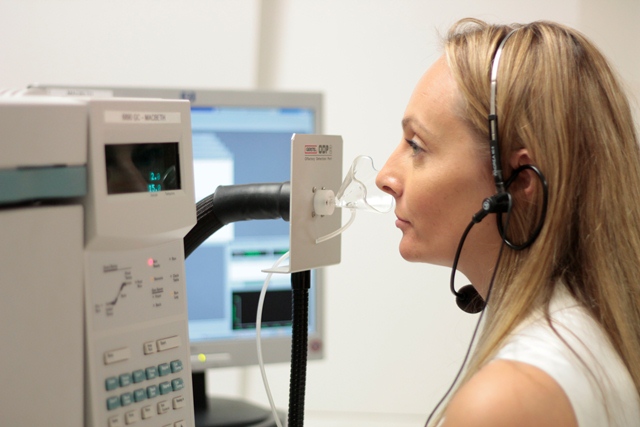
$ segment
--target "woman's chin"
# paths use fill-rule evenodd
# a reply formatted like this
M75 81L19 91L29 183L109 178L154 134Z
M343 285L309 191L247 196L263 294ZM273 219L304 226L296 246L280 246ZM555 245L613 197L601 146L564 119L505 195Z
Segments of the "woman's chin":
M401 242L399 246L399 252L402 258L410 262L424 262L419 255L415 250L415 248L410 245L405 245Z
M443 257L418 251L415 245L408 245L401 242L399 246L399 253L403 259L409 262L415 262L424 263L442 266L451 266L451 259L443 259Z

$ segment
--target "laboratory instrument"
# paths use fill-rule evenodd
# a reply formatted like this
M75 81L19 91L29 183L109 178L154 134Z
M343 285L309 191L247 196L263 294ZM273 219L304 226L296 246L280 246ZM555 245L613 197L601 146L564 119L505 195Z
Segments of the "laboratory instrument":
M256 310L261 286L265 277L263 270L271 267L278 258L289 250L289 224L281 219L268 220L231 222L202 243L185 261L188 303L191 359L196 410L196 424L200 426L223 425L230 422L251 424L265 421L271 415L267 409L242 401L207 395L207 390L234 390L233 386L213 386L207 382L216 379L215 372L205 372L211 368L228 368L258 365L255 347ZM124 87L42 85L37 87L45 93L55 96L90 96L96 98L123 97L185 99L190 101L196 202L216 192L220 196L219 187L261 183L279 183L291 181L291 138L293 134L317 134L323 131L323 97L320 93L299 92L237 91L185 88ZM266 363L288 363L291 358L291 281L288 274L275 274L266 297L262 333L263 356ZM324 272L322 268L312 270L309 297L308 360L317 360L324 357Z
M54 425L99 427L171 425L175 427L194 427L187 320L186 288L182 239L196 221L192 166L190 113L187 101L40 97L26 96L0 98L0 142L3 154L0 165L0 264L4 293L0 309L2 333L5 349L0 379L4 385L0 399L3 425Z

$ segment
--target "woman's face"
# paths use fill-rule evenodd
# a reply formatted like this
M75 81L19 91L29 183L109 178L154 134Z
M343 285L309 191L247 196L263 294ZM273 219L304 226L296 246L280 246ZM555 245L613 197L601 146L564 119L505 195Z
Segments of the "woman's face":
M408 260L451 266L458 243L473 214L481 208L483 200L496 192L492 176L487 142L480 141L459 114L461 102L457 87L444 57L441 57L425 74L418 83L410 99L402 122L403 138L377 177L377 186L396 199L396 226L404 233L399 247L401 255ZM474 227L467 239L458 268L469 277L479 265L482 270L482 259L499 247L499 237L493 215Z

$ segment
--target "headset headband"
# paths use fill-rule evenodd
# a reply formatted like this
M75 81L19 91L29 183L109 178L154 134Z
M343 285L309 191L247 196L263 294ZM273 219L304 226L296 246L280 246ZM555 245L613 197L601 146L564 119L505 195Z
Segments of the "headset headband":
M516 30L514 29L505 36L499 45L492 60L491 78L490 87L490 107L489 122L491 159L494 178L496 186L496 190L498 194L505 192L504 184L501 167L501 163L499 147L498 127L496 109L496 98L497 80L498 68L503 48L507 40Z

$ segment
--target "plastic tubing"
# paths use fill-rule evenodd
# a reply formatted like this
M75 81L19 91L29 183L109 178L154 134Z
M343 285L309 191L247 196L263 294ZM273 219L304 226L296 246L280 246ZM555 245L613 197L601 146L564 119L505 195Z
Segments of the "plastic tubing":
M258 304L256 320L256 346L259 366L263 382L273 416L276 423L277 427L282 427L269 384L264 363L261 342L261 325L264 302L269 284L273 273L268 273L261 291ZM289 257L290 252L287 252L274 263L273 268L279 266L283 261Z
M351 214L350 218L346 224L342 227L337 230L317 239L316 240L316 244L318 244L337 236L343 232L349 227L351 226L355 219L356 214L356 210L355 208L351 208L350 210Z

